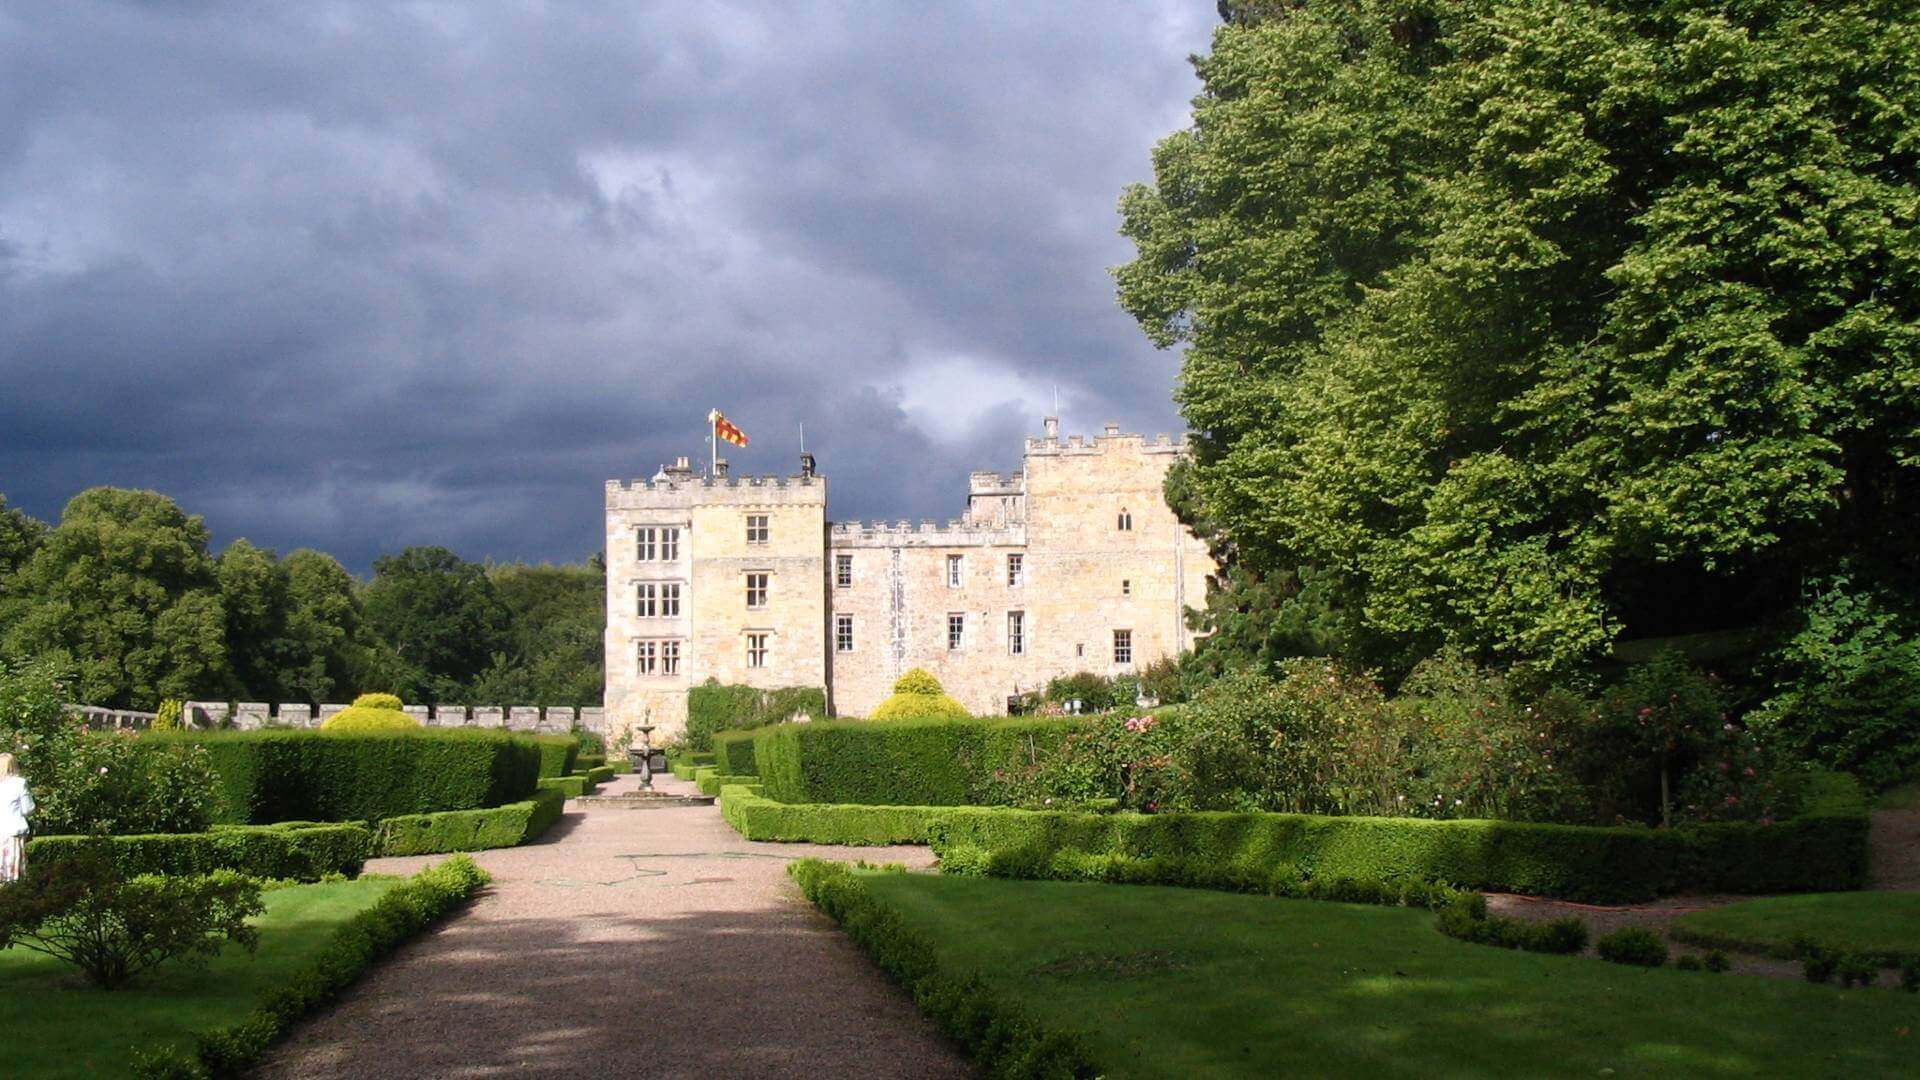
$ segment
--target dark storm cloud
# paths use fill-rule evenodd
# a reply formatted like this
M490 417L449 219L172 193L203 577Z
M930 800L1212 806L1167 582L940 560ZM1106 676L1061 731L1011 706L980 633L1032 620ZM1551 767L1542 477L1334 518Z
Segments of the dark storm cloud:
M0 1L0 493L43 518L93 483L155 487L207 517L219 538L329 549L356 567L408 543L443 543L475 558L577 558L599 548L601 481L647 474L674 454L700 454L705 410L723 406L756 440L733 456L737 471L790 471L800 423L831 481L836 518L946 517L960 509L969 468L1010 466L1058 387L1070 432L1111 419L1145 431L1178 426L1168 395L1176 358L1153 350L1114 302L1106 267L1129 256L1112 207L1125 183L1148 178L1151 143L1182 123L1194 82L1184 56L1207 46L1212 4L466 5L27 4Z

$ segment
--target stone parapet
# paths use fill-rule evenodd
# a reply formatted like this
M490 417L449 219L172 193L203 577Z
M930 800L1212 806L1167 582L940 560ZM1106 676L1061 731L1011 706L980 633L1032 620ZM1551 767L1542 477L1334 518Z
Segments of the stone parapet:
M442 705L405 705L402 710L425 726L445 728L456 727L511 728L515 731L565 733L579 727L595 731L605 730L605 710L601 708ZM343 704L327 703L316 707L307 703L212 702L193 701L182 704L183 727L206 729L228 726L243 730L314 727L349 707ZM90 727L144 728L150 726L155 714L70 705Z
M833 548L944 547L974 546L987 547L1020 546L1026 544L1026 530L1024 524L980 524L961 519L951 519L941 525L925 519L917 524L904 520L896 522L834 522L829 525L828 547Z

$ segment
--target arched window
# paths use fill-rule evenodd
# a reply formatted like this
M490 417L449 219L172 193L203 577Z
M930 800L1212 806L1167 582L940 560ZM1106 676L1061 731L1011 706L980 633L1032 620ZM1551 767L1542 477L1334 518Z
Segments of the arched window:
M1120 531L1132 531L1133 520L1129 509L1122 508L1118 514L1117 523L1117 529Z

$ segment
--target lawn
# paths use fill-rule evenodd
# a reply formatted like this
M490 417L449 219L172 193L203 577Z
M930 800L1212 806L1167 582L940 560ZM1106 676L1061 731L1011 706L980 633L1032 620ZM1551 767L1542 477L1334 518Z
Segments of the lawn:
M1791 1075L1913 1075L1920 1001L1895 991L1840 989L1791 981L1627 968L1590 959L1527 954L1462 943L1437 934L1431 912L1170 888L889 874L868 878L876 896L933 939L944 968L976 970L1050 1026L1083 1032L1109 1076L1178 1076Z
M343 922L371 905L400 879L364 878L359 880L279 889L263 895L266 911L257 921L262 939L253 957L231 945L203 969L170 964L149 973L132 988L108 993L86 988L75 970L53 959L18 948L0 951L0 1052L7 1077L127 1076L134 1049L187 1040L193 1032L228 1026L245 1016L266 994L312 960Z
M1871 954L1896 964L1905 958L1920 958L1920 894L1897 892L1858 892L1790 895L1752 900L1686 915L1673 923L1674 932L1688 939L1727 947L1789 955L1791 942L1801 935L1830 950Z

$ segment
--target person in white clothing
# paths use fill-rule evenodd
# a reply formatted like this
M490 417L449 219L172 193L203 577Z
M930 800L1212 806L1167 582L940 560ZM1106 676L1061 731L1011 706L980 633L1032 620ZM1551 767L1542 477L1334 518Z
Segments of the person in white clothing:
M27 816L33 812L35 804L18 769L14 754L0 752L0 884L16 880L25 870L25 843L28 830Z

